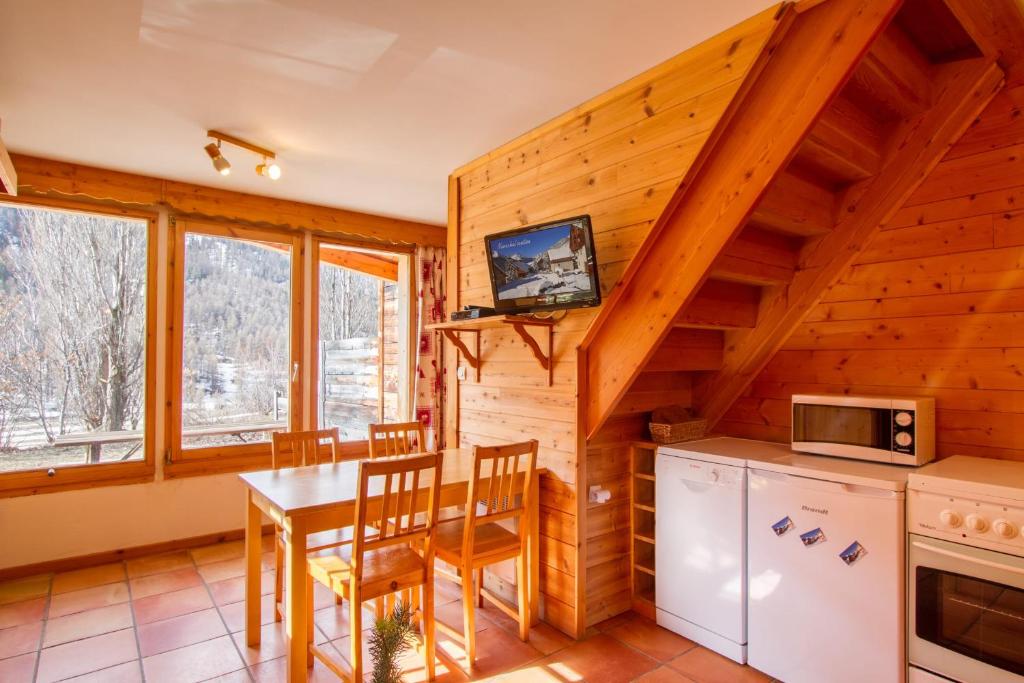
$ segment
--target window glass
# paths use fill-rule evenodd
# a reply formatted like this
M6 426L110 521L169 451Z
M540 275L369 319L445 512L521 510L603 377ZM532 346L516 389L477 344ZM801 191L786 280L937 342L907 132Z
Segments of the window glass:
M287 427L289 400L292 259L289 245L269 244L239 239L191 233L185 235L182 372L182 448L193 448L267 441L271 432Z
M143 459L145 393L148 221L55 210L0 205L0 472L4 472Z

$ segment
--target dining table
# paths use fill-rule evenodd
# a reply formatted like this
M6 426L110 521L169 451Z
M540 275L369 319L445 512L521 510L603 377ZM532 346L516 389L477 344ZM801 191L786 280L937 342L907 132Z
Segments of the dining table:
M263 518L267 517L283 530L285 549L285 627L287 642L287 680L291 683L307 680L308 667L313 663L308 646L313 636L307 625L306 541L310 534L354 526L360 460L347 460L334 463L241 473L239 477L246 489L245 556L245 636L248 647L259 647L261 632L261 567ZM473 476L473 448L442 449L442 477L439 508L466 506L470 480ZM539 467L533 475L527 511L521 523L528 524L527 543L529 614L531 626L539 622L539 477L546 471ZM367 499L368 517L375 508L379 517L383 484L371 481ZM526 476L521 472L513 484L513 494L523 493ZM426 475L419 484L425 492L432 480ZM427 495L419 496L425 508Z

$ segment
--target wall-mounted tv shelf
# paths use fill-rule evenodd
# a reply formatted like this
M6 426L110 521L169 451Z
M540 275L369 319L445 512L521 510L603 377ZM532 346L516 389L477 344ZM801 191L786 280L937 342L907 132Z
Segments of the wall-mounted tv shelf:
M475 381L480 382L480 337L481 331L489 329L506 329L510 327L519 335L530 350L540 366L548 372L548 386L553 385L553 327L556 321L509 315L497 315L467 320L452 321L428 325L427 329L440 331L461 353L476 374ZM547 329L546 352L542 347L541 342L528 331L530 327ZM472 347L461 337L461 333L473 334Z

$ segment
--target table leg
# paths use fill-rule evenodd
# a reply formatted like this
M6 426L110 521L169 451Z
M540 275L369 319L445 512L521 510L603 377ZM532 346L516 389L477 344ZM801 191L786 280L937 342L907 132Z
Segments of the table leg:
M260 642L261 606L261 554L262 550L261 533L261 527L262 517L260 509L254 504L252 491L247 491L246 497L245 548L246 571L245 580L245 608L246 642L248 646L253 647L259 646Z
M539 475L535 471L531 484L532 496L533 500L529 514L528 554L529 592L529 614L531 626L536 626L540 620L539 600L540 596L539 560L540 518L540 501Z
M307 662L309 649L307 637L306 598L307 585L306 574L306 536L305 521L300 517L290 517L285 520L287 606L286 607L286 631L288 642L287 668L288 672L287 683L296 683L307 680Z

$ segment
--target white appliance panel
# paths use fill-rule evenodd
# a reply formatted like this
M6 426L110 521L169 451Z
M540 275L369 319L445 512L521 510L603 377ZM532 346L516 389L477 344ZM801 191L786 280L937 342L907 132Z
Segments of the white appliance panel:
M746 635L745 594L746 590L745 525L746 469L658 453L656 458L655 555L656 604L659 624L740 662L744 662Z
M788 683L905 681L904 630L905 523L902 492L752 469L748 473L748 661L751 666ZM780 536L773 527L788 517L792 524ZM857 541L863 550L859 555L851 546ZM849 563L839 555L848 550ZM811 533L819 528L823 539ZM800 538L807 533L809 545Z

